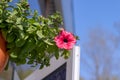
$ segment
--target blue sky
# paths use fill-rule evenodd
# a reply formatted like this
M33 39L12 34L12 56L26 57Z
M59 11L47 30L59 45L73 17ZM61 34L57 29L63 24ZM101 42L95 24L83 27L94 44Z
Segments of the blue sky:
M81 48L81 52L82 56L84 53L83 49L82 44L85 43L88 38L88 33L91 28L100 27L101 27L107 32L116 33L116 31L114 27L114 23L116 22L120 22L120 0L74 0L74 14L75 20L76 34L80 36L80 41L78 43L80 44ZM81 66L81 75L86 75L87 72L84 71L84 66ZM119 50L116 52L119 53Z
M39 5L38 0L33 0L35 1L31 0L28 0L31 8L33 10L37 10L40 14L40 9Z
M113 0L115 1L111 0L74 0L75 18L76 29L76 33L81 37L81 41L83 41L83 40L86 35L88 29L91 28L95 27L96 26L100 26L104 27L104 29L112 31L110 30L113 30L113 26L114 22L116 22L120 21L120 4L119 6L120 0Z

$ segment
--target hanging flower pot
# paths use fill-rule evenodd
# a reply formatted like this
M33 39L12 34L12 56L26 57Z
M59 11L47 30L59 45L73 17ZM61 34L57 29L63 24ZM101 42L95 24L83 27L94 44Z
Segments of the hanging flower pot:
M40 68L42 68L45 66L49 66L50 64L50 60L51 56L55 56L57 60L60 56L64 56L64 58L68 58L70 53L69 52L72 48L75 43L77 38L71 33L64 30L60 30L59 27L59 26L63 25L62 18L60 15L60 13L55 13L46 17L45 17L38 15L37 11L31 12L29 5L27 0L22 0L14 5L8 4L13 0L2 0L0 3L0 29L2 33L0 37L0 70L1 72L4 68L8 60L8 54L9 56L9 60L17 65L28 64L35 66L38 64L40 64ZM3 38L2 36L4 36L4 40ZM6 48L7 46L7 50L6 52ZM6 42L7 44L4 43Z
M6 43L0 31L0 72L3 71L8 61L8 55L6 51Z

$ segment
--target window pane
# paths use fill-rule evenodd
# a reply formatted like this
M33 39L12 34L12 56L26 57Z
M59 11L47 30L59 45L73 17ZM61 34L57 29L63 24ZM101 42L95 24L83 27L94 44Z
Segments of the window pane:
M44 80L65 80L66 78L66 63L60 67L56 70L43 79Z

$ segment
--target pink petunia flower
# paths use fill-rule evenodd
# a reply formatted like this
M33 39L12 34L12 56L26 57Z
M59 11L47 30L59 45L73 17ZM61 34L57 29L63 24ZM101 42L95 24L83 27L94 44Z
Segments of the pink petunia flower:
M57 36L56 36L54 40L55 40L57 46L62 49L65 49L69 50L73 48L73 46L76 42L76 40L72 33L68 32L64 30L61 30L60 34Z

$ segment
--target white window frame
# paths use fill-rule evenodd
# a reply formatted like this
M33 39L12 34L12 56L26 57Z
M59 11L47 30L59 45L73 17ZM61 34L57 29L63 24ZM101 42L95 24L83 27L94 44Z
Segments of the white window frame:
M33 73L23 80L41 80L47 76L51 73L54 72L54 71L65 63L67 64L66 67L67 65L66 70L66 80L79 80L79 78L80 74L79 76L80 70L80 47L78 46L74 46L74 47L71 53L71 57L70 58L66 60L62 57L60 57L57 61L55 57L51 58L50 63L51 65L48 67L46 67L40 70L39 69L34 71Z

